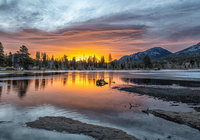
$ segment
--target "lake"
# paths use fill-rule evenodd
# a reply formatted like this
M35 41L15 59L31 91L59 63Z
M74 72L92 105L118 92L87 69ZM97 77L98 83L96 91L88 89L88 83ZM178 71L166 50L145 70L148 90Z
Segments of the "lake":
M75 140L91 140L94 138L82 135L69 134L65 132L61 133L51 131L28 128L25 125L26 122L33 121L42 116L63 116L89 123L121 129L129 134L141 139L156 140L159 138L162 140L166 139L170 134L174 140L199 140L200 132L197 130L184 125L177 124L154 116L146 114L140 111L147 108L154 109L160 109L172 111L181 111L183 112L194 111L190 105L179 103L179 106L172 106L172 102L163 101L155 98L144 95L140 95L136 93L123 92L112 88L119 85L161 85L179 87L200 87L200 70L180 71L178 70L166 71L138 71L133 71L55 71L35 73L15 74L0 74L0 121L12 121L7 123L0 123L0 140L7 140L17 139L22 140L34 140L32 139L42 140L46 139L51 140L59 139L60 140L68 139ZM104 86L96 86L96 79L104 79L109 83ZM130 107L129 102L133 105L137 105L137 107Z

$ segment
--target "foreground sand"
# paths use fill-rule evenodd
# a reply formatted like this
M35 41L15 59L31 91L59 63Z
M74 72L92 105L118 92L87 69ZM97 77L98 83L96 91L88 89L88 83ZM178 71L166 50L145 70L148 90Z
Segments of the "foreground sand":
M150 113L158 117L160 117L167 120L182 124L184 124L193 128L200 130L200 112L177 112L167 111L156 109L154 110L143 110L144 113Z
M86 135L91 136L96 139L101 140L140 140L133 136L129 135L125 132L121 130L113 128L96 125L84 123L77 120L74 120L70 118L62 117L40 117L38 120L31 122L26 123L28 127L38 128L42 129L51 130L55 130L59 132L63 132L63 131L76 134L82 134Z

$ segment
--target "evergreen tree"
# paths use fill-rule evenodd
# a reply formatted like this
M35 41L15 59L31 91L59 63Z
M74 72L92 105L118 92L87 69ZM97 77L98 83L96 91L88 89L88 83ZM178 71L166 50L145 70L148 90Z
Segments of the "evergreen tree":
M150 55L146 55L146 56L142 58L142 63L144 64L145 68L152 68L152 65L151 60L149 56Z
M103 55L101 58L100 64L101 62L101 68L105 67L104 66L105 60Z
M38 50L36 53L36 66L40 67L39 66L40 54L40 52Z
M94 67L97 67L96 63L96 59L95 54L93 58L93 63Z
M42 58L43 62L43 66L46 67L47 57L45 52L44 51Z
M2 63L3 65L5 60L4 57L4 48L1 42L0 43L0 66Z
M29 70L29 66L32 65L33 66L34 65L34 61L29 57L28 56L24 58L23 61L23 68L27 70L28 68Z
M58 69L59 67L59 63L57 59L55 59L54 62L55 68Z
M74 66L74 69L78 68L76 66L76 57L73 57L72 59L72 63L71 61L73 68Z
M88 58L88 63L89 69L93 64L93 59L90 55Z
M7 57L6 58L6 65L11 67L13 65L12 58L12 54L13 53L9 52L9 56Z
M20 66L24 66L24 60L27 56L28 58L30 54L28 52L28 48L25 46L23 45L21 46L19 51L17 51L19 58L19 62Z
M67 55L64 55L64 65L65 69L69 69L69 62L67 58Z
M112 57L110 52L109 55L109 62L112 62Z

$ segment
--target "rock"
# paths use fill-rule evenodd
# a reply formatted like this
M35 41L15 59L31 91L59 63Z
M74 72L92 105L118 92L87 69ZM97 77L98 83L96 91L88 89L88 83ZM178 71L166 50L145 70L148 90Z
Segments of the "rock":
M84 123L77 120L74 120L70 118L62 117L51 117L48 116L44 117L40 117L39 119L32 122L28 122L26 123L28 127L39 128L39 129L54 130L60 132L67 131L65 132L77 134L82 134L86 135L91 136L96 139L103 140L140 140L133 136L129 135L125 132L121 130L113 128L96 125Z

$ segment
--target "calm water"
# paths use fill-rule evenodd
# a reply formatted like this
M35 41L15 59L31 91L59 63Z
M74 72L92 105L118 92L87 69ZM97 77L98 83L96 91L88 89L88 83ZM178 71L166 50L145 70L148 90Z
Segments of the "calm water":
M84 140L93 139L93 138L81 135L74 135L65 133L61 133L35 129L25 127L24 122L32 121L42 116L64 116L79 120L84 122L106 126L118 128L123 130L130 134L135 136L141 139L156 140L159 138L163 140L167 139L167 136L171 135L173 140L199 140L200 134L198 130L182 125L171 122L149 115L149 116L141 112L142 109L150 108L151 109L161 109L175 111L194 111L189 105L180 103L180 106L171 106L172 102L167 102L147 96L141 96L135 93L130 93L119 91L116 89L112 89L112 87L123 84L128 85L167 85L193 87L199 87L200 83L197 79L195 82L182 80L181 81L157 79L159 78L151 75L160 75L153 72L138 72L134 71L106 72L71 72L46 73L34 74L0 76L0 104L0 121L13 121L10 123L6 123L0 124L0 140L13 140L17 139L22 140L30 139L45 140L43 139L53 140L57 139L62 140L67 139ZM96 86L96 80L103 78L110 84L100 87ZM129 103L138 105L140 107L130 108ZM166 72L166 75L174 75L177 71L173 72ZM195 72L190 72L186 74L194 75ZM182 72L183 76L186 72Z

